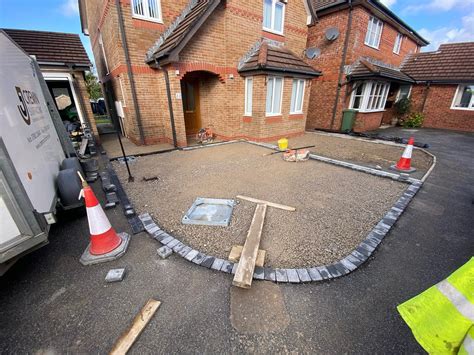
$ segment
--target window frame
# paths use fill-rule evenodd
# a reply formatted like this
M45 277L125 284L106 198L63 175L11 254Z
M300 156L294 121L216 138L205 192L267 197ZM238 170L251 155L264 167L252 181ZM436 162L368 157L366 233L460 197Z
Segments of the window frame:
M292 91L290 99L290 110L290 114L302 114L303 112L304 100L305 88L306 80L304 79L293 79L292 82ZM302 83L302 92L300 105L301 107L298 111L298 99L300 87L300 83ZM291 109L293 105L292 104L294 86L293 85L296 81L296 92L294 98L295 96L295 104L294 106L295 110Z
M274 33L279 35L283 35L284 33L284 27L286 5L287 5L284 1L278 0L269 0L272 2L270 18L270 28L265 27L264 21L265 15L265 0L263 2L263 8L262 25L262 29L267 32ZM283 6L282 15L282 27L281 31L280 31L273 29L275 22L275 18L276 4L280 2Z
M458 84L455 94L452 101L450 109L455 110L474 111L474 92L472 95L468 107L461 107L455 106L455 103L457 98L461 91L461 88L463 88L467 86L474 86L474 82L473 84Z
M397 33L397 34L394 45L393 49L393 53L399 55L401 50L403 39L403 34L399 33ZM398 44L398 48L397 46Z
M401 90L402 86L409 86L409 90L408 93L407 98L410 98L412 89L413 87L414 86L410 84L402 85L404 84L400 85L399 89L398 89L396 97L395 102L398 102L400 99Z
M134 0L130 0L131 9L132 13L132 17L135 18L142 20L159 23L163 24L162 14L161 1L162 0L153 0L157 2L158 17L151 17L149 13L149 0L139 0L142 1L144 14L137 14L135 11Z
M390 82L378 81L364 81L361 85L363 86L362 91L362 98L360 108L354 108L355 94L356 90L352 91L350 103L349 108L364 113L381 112L385 111L385 107L390 86ZM368 109L369 102L372 106L374 98L377 102L381 101L377 108ZM371 91L375 84L375 90L378 90L377 85L383 85L379 89L382 91Z
M245 87L244 96L245 94L244 103L244 116L252 116L253 106L253 77L250 76L245 78ZM250 96L249 93L249 82L251 83L250 87L251 89ZM250 105L250 110L246 110L249 108Z
M267 85L266 91L265 110L265 116L268 117L277 116L281 116L282 114L283 90L284 92L284 77L278 76L268 76L266 85ZM279 109L277 113L273 112L275 101L275 93L276 79L280 79L281 80L280 101ZM271 106L272 108L272 112L267 112L268 89L268 86L271 79L273 79L272 82L272 102Z
M379 48L382 35L383 31L384 25L383 21L374 16L370 16L367 29L366 34L364 41L364 44L370 47L378 50ZM369 43L368 38L371 36L369 35L372 30L373 24L374 20L375 21L379 24L380 24L380 32L379 32L376 45L371 45L373 44Z

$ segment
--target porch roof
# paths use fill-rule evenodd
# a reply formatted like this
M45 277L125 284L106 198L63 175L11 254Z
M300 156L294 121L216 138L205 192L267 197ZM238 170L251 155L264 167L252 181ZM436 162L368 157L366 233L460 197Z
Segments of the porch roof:
M80 67L84 70L89 70L91 65L90 61L78 34L30 30L10 29L2 29L14 42L30 55L34 55L39 65L65 66Z
M146 63L151 64L157 60L162 64L166 64L178 61L180 52L216 8L220 4L221 0L192 0L170 26L164 32L157 41L148 51L146 55Z
M248 73L248 74L258 72L274 72L288 74L298 75L306 77L313 77L320 76L321 72L315 69L298 57L292 52L282 46L272 45L266 41L262 41L260 45L239 67L238 71L243 74Z
M351 67L347 77L349 81L369 79L386 79L390 81L400 82L405 83L413 83L415 82L411 77L406 74L402 72L397 68L371 62L366 59L361 59Z

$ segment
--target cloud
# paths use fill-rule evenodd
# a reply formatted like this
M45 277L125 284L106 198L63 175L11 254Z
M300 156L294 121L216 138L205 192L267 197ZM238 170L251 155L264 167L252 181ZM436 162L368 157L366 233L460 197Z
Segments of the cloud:
M65 0L65 2L61 5L60 10L60 11L63 15L68 17L75 16L79 14L79 10L78 1L76 0Z
M440 44L444 43L457 42L465 42L474 41L474 11L468 15L462 17L460 27L450 27L446 26L438 28L431 30L424 28L421 29L417 32L431 43L429 46L423 48L424 51L428 51L437 50Z
M389 8L394 5L397 1L398 0L380 0L381 3L387 7L389 7Z
M403 13L405 14L423 11L429 11L436 12L449 11L456 8L468 8L473 6L471 0L431 0L427 1L426 1L419 3L421 4L407 6L403 9ZM388 0L389 2L392 0Z

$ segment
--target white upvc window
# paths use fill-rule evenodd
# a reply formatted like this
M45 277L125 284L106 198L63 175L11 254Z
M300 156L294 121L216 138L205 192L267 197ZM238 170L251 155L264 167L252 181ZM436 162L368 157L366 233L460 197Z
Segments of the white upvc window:
M104 63L106 71L106 75L110 74L109 73L109 69L107 60L104 46L103 41L102 35L100 31L98 34L98 40L100 48L101 48L102 56Z
M412 85L400 85L400 87L397 94L396 101L397 102L403 99L408 98L409 98L411 93Z
M245 102L244 115L247 116L252 116L252 107L253 101L252 103L253 91L253 78L251 77L246 77L245 80Z
M279 0L264 0L263 9L263 30L273 32L279 34L283 34L285 9L285 3Z
M401 46L403 38L403 35L399 33L398 32L394 44L393 53L398 54L400 53Z
M283 88L283 77L268 77L267 84L266 107L266 116L274 116L281 115L282 96Z
M464 85L459 85L456 91L451 107L451 109L466 110L474 110L474 84L468 84Z
M383 22L380 20L374 17L370 17L368 25L368 27L365 39L365 44L378 50L379 46L383 28Z
M305 80L301 79L294 79L292 85L292 92L291 99L290 112L291 114L295 114L302 113L303 111L304 90L305 88Z
M160 0L132 0L132 11L133 17L150 21L163 23L162 22L161 5Z
M368 81L363 83L358 83L355 89L353 90L351 99L350 108L357 110L361 112L372 112L383 111L385 107L387 97L390 85L389 83L373 81Z

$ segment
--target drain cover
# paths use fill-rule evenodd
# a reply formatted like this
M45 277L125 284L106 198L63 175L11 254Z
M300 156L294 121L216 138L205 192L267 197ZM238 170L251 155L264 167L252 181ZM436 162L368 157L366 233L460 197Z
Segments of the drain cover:
M230 221L235 202L234 200L226 199L197 198L182 220L183 224L211 225L214 226L229 226Z

